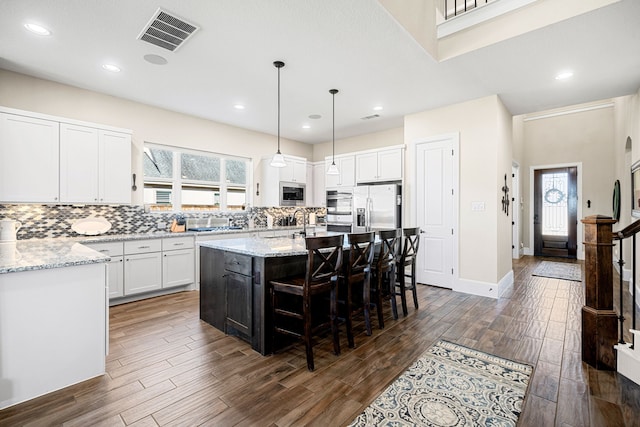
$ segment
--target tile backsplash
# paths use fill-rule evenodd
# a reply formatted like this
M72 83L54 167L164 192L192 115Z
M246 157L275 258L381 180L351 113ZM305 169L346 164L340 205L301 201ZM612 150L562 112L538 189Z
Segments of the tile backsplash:
M10 219L19 221L23 224L16 237L21 240L40 238L75 237L79 236L71 228L74 222L80 219L91 217L103 217L111 223L112 227L106 234L124 234L145 233L162 230L162 225L169 227L176 214L168 213L145 212L144 206L122 205L70 205L0 204L0 219ZM246 227L253 220L254 225L258 227L267 227L267 214L273 216L275 226L280 219L292 215L296 208L282 207L254 207L242 212L184 213L186 219L229 218L230 225ZM308 212L314 212L320 217L326 215L326 208L304 208Z

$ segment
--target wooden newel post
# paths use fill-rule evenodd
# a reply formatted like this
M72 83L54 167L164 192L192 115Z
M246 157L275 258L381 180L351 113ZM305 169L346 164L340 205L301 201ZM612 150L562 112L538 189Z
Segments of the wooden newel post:
M613 309L613 268L612 247L614 246L612 236L612 227L617 221L610 217L599 215L592 215L581 220L584 226L585 264L585 305L582 309L582 360L597 369L616 370L616 358L613 346L617 343L617 315Z

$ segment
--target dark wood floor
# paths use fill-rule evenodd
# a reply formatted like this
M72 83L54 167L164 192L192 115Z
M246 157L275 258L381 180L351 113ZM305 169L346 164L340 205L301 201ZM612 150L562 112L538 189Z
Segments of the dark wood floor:
M348 349L345 334L341 335L342 355L333 356L329 338L316 345L316 371L307 372L303 346L297 346L274 356L264 357L251 350L248 344L222 333L198 319L198 292L188 292L112 307L110 313L110 349L106 375L13 407L0 412L0 426L123 426L183 425L232 426L342 425L348 423L434 342L441 338L508 358L532 364L535 369L519 426L640 426L640 387L614 372L597 371L582 363L580 353L580 311L584 300L582 283L530 276L531 271L541 259L527 257L514 262L515 284L498 300L468 295L428 286L419 287L420 310L410 308L409 315L396 321L389 318L385 330L375 329L372 337L365 336L359 323L355 349Z

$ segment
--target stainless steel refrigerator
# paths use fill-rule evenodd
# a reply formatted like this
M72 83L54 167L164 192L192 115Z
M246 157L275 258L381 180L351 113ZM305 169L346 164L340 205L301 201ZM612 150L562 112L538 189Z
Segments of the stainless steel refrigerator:
M354 187L353 198L354 213L353 230L354 233L387 229L399 228L403 225L401 224L402 208L402 198L401 185L397 184L383 184L379 185L374 185L358 186Z

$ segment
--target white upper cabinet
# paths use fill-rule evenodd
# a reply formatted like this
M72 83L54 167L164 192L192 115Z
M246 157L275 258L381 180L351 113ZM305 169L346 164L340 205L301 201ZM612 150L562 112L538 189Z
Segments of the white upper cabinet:
M60 128L60 198L62 202L79 203L116 203L129 204L131 200L130 182L131 160L131 135L88 127L61 123Z
M355 155L347 155L343 156L335 157L335 162L340 173L337 175L325 175L325 188L344 187L350 187L355 185ZM325 159L325 174L331 163L332 165L333 157L328 155Z
M356 154L356 179L357 183L362 183L382 181L393 181L402 180L403 174L403 148L394 148Z
M54 203L59 201L59 164L58 160L59 144L59 122L12 114L0 113L0 202L35 202Z
M309 194L313 193L313 204L307 203L307 206L322 207L326 207L326 194L325 185L326 175L325 162L320 162L313 165L313 186L312 191L307 193Z
M281 181L301 183L306 183L306 178L307 172L306 163L307 165L306 159L290 157L291 156L285 156L285 160L286 166L280 169L279 177Z
M93 203L98 203L98 159L99 153L97 129L60 123L60 202L80 203L89 201Z
M98 203L129 204L131 200L131 134L98 125L85 124L80 122L10 109L2 109L8 112L1 112L0 131L0 202L81 203Z
M99 130L99 164L98 168L99 174L99 203L124 204L131 204L131 135L112 131Z

